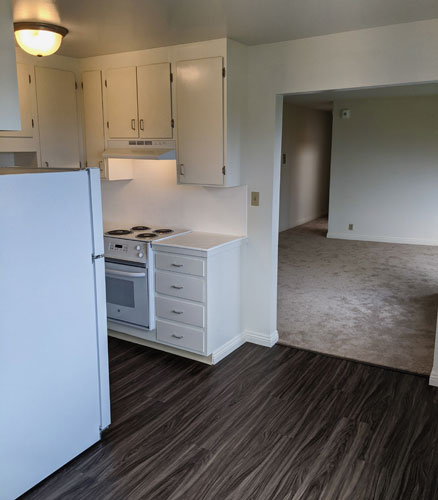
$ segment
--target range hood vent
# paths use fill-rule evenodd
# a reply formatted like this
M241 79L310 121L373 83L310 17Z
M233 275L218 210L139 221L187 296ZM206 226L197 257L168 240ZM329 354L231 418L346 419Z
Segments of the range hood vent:
M175 144L175 140L107 140L107 149L104 150L103 155L104 159L114 158L135 159L150 159L159 160L176 159Z
M104 159L111 158L138 159L151 159L158 160L171 159L175 159L175 149L155 148L132 149L126 148L119 148L115 149L105 149L102 155Z

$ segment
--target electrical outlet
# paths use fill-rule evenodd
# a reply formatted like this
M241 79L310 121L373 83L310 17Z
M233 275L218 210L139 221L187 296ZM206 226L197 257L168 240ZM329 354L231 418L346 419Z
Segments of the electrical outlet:
M353 231L354 229L354 224L349 224L348 226L348 230Z
M259 206L259 192L251 192L251 205L254 206Z

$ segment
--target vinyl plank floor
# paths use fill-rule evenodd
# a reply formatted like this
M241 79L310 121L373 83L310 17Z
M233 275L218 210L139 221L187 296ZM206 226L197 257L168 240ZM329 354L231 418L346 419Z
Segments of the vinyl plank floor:
M435 451L438 444L438 390L428 386L427 378L277 345L271 349L247 344L213 367L111 338L109 344L113 425L103 434L102 440L24 495L22 500L329 500L430 500L438 497L438 456Z

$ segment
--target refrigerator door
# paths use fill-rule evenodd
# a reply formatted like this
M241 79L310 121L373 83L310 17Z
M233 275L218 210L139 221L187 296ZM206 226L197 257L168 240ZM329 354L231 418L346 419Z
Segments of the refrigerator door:
M89 172L84 171L14 175L0 175L0 227L3 235L0 253L0 500L14 499L49 475L100 439L101 416L100 407L100 358L96 330L100 301L96 303L96 274L92 256L94 252Z
M102 208L100 174L100 168L92 168L88 169L89 175L91 208L94 266L94 273L96 304L96 323L98 343L99 381L101 421L100 425L101 429L107 428L111 424L110 415L110 394L109 381L108 348L107 321L106 300L105 273L103 228L102 215Z

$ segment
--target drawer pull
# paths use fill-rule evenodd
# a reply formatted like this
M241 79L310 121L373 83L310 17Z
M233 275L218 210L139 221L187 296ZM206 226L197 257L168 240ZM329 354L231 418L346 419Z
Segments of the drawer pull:
M183 335L177 336L179 335L172 334L172 337L177 339L181 339L185 337Z
M171 285L171 288L175 289L180 290L184 288L183 286Z
M171 312L175 314L179 314L177 315L183 314L183 311L172 310Z
M183 264L180 264L172 263L172 266L175 267L179 268L183 267Z

